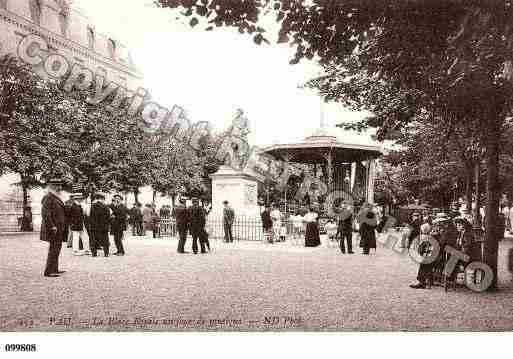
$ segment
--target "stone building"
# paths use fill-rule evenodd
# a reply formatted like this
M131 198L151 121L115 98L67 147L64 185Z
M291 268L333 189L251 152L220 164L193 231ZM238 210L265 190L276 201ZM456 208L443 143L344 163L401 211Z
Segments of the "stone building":
M9 54L17 54L18 45L28 34L36 34L45 40L49 46L49 52L64 56L70 64L80 64L97 74L101 74L108 82L112 81L130 91L134 91L143 85L143 77L132 61L128 48L119 41L103 33L96 29L93 22L79 9L73 6L69 0L0 0L0 57ZM18 218L22 211L19 187L12 185L20 180L14 174L0 177L0 232L16 230ZM38 223L39 204L43 191L32 191L31 196L36 228Z

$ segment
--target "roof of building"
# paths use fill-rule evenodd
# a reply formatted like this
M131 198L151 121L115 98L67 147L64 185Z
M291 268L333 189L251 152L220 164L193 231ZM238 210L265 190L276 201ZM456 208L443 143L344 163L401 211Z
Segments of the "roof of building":
M337 136L331 135L327 129L321 125L311 136L307 137L302 142L283 144L277 144L264 148L262 152L270 155L280 160L285 160L288 155L290 162L313 163L325 162L324 155L331 152L333 160L333 162L344 163L358 162L380 157L383 153L382 147L374 144L352 144L339 141Z

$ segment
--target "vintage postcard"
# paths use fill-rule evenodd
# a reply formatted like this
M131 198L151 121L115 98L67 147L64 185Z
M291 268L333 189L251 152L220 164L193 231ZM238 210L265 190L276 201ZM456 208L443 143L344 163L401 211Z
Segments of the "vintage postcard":
M190 333L293 332L505 332L513 330L511 269L513 244L513 120L513 9L510 1L467 1L175 0L0 0L0 333L186 332ZM2 352L36 352L36 343L11 339L2 341Z

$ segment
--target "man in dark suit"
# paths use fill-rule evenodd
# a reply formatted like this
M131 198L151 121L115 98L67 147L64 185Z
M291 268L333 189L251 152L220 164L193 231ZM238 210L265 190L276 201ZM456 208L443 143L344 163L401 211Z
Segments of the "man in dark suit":
M199 201L196 197L192 201L192 206L188 208L189 223L189 227L193 240L192 248L195 255L198 251L197 241L200 240L201 253L206 253L205 246L205 242L202 240L205 229L206 219L206 213L204 209L199 205Z
M422 224L422 219L421 221L420 213L416 212L415 211L412 215L412 219L409 225L411 227L411 231L408 240L407 246L408 250L410 248L412 243L416 238L420 236L420 228Z
M123 256L125 253L122 241L123 237L123 234L127 227L127 221L128 211L126 207L122 204L123 197L119 195L115 195L113 198L113 201L110 207L112 212L111 221L111 233L114 237L114 241L117 249L117 252L113 255Z
M235 215L234 211L229 205L228 201L224 200L226 201L223 201L224 208L223 209L223 223L225 236L225 240L228 244L229 243L233 242L233 234L232 230L235 217Z
M265 237L267 238L268 242L272 244L273 242L273 233L272 235L273 221L271 215L270 216L271 210L271 206L268 204L265 205L265 210L261 213L261 217L262 225Z
M178 247L177 252L182 254L185 253L185 246L189 221L188 211L185 205L185 199L180 197L179 201L179 205L175 206L173 210L173 217L175 218L177 229L179 236Z
M137 232L136 230L136 226L137 208L137 204L135 203L133 203L133 207L127 211L129 216L128 218L128 222L131 228L132 234L132 236L135 236Z
M104 203L105 197L103 194L97 194L93 196L93 204L91 205L90 220L91 229L93 233L91 247L92 256L97 257L97 250L100 245L103 249L105 258L109 256L109 236L108 238L110 219L111 215L110 210Z
M139 236L144 236L143 220L142 205L141 203L137 203L137 210L136 214L135 219L137 234Z
M40 235L40 240L49 242L49 247L46 265L44 272L44 277L57 277L65 271L59 271L58 261L62 246L62 243L67 241L67 230L65 214L65 206L61 198L63 180L60 178L53 178L47 182L48 192L42 199L42 210L41 208L42 221Z
M338 227L337 231L336 238L340 235L340 248L341 252L345 254L345 240L347 243L348 254L353 254L352 245L353 219L353 214L352 209L349 203L343 203L341 210L338 216Z

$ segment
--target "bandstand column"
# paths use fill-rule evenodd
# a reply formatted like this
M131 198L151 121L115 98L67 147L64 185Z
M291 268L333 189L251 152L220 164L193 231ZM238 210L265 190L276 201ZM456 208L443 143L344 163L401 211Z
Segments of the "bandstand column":
M373 204L374 202L374 194L375 174L375 159L369 159L368 164L368 172L367 170L368 175L367 182L367 202Z
M288 180L289 173L290 169L289 170L291 155L287 152L283 157L285 163L285 167L284 169L287 173L282 174L284 175L283 181L284 179ZM285 208L285 214L289 213L288 212L288 201L287 194L288 186L288 182L284 182L286 183L283 183L284 194Z
M356 169L357 165L356 162L352 162L351 165L350 183L350 190L352 194L354 190L355 189L356 175Z
M333 191L333 160L331 151L326 153L325 152L324 156L326 160L327 164L327 174L328 178L327 182L328 190L329 192Z

